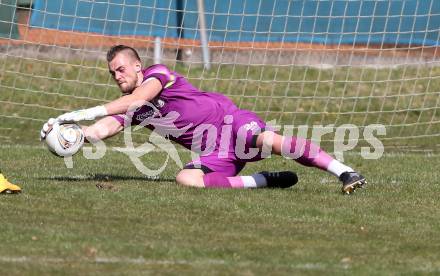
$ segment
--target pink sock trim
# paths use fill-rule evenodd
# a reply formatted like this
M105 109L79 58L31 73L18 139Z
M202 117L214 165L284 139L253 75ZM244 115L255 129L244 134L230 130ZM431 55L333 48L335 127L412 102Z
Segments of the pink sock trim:
M203 180L205 187L206 188L230 188L232 187L227 177L224 175L220 173L214 172L206 174L203 176Z
M240 176L236 176L234 177L227 177L227 179L228 179L230 183L232 188L244 188L244 182L243 182L241 177Z
M299 163L305 166L310 166L319 168L326 171L330 163L334 158L329 155L318 146L314 144L309 140L303 138L297 137L290 137L285 139L283 143L282 149L282 153L284 154L288 153L288 156L294 159Z
M318 157L315 158L314 162L317 167L323 170L327 170L329 166L329 165L334 158L329 155L324 151L320 149L320 153L319 153Z

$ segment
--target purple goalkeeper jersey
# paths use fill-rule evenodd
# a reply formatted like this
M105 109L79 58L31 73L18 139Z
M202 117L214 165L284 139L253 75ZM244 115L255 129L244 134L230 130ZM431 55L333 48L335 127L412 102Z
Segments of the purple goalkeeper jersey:
M143 125L176 142L189 149L193 146L194 130L203 124L213 126L216 130L216 134L215 141L218 146L220 139L221 126L224 124L225 116L234 114L239 109L230 99L223 95L212 92L204 92L199 90L192 85L182 76L175 72L169 70L165 65L157 64L149 67L143 70L144 82L151 78L157 78L161 83L163 88L159 95L151 101L151 105L145 105L133 113L131 125ZM206 147L206 137L199 137L200 145L202 149Z

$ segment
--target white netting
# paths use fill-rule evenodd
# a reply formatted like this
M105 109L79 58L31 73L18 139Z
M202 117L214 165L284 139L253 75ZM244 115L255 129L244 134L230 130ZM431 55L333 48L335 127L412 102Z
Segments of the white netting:
M387 145L411 146L435 148L440 142L440 74L438 45L440 29L440 5L435 1L368 1L301 1L293 0L261 1L204 0L204 7L211 68L207 70L200 41L199 12L196 0L181 0L43 1L33 1L33 5L16 8L17 0L1 1L0 26L0 96L1 112L0 142L36 143L40 125L48 118L64 111L93 106L114 99L119 94L109 75L105 60L105 51L114 44L127 44L138 49L146 66L153 62L155 37L161 37L161 61L188 78L196 85L207 91L218 91L231 97L240 107L254 111L266 120L273 120L282 125L333 125L353 124L359 126L361 133L366 126L379 123L386 127L387 135L379 138ZM329 134L323 140L333 140Z

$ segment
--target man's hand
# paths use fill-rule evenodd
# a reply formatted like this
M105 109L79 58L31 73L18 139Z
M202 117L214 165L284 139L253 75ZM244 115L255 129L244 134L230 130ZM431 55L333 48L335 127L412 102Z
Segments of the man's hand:
M103 117L107 115L107 109L103 106L97 106L95 107L66 113L61 115L55 119L51 117L44 125L40 132L40 139L43 140L46 138L47 133L52 127L55 122L61 123L68 122L77 122L85 120L93 120L99 117Z
M99 117L102 117L107 115L107 111L105 107L103 106L96 106L96 107L74 111L63 114L56 118L56 121L61 122L59 123L66 122L77 122L85 120L93 120Z
M50 118L43 126L40 132L40 140L44 140L46 137L47 133L52 127L52 126L56 121L56 119L52 118Z

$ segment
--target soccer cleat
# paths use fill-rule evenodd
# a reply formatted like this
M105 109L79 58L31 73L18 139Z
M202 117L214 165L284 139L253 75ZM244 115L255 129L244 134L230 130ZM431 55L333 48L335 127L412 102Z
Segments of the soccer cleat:
M342 191L345 194L349 194L353 193L356 189L357 188L362 188L367 182L365 178L363 176L356 172L345 172L341 174L339 178L343 184Z
M0 174L0 193L19 193L21 192L21 188L20 187L9 182L3 175L4 174Z
M296 174L293 172L288 171L274 172L270 172L264 171L259 173L265 177L265 178L267 182L267 187L270 188L286 188L290 187L294 185L298 182L298 178Z

